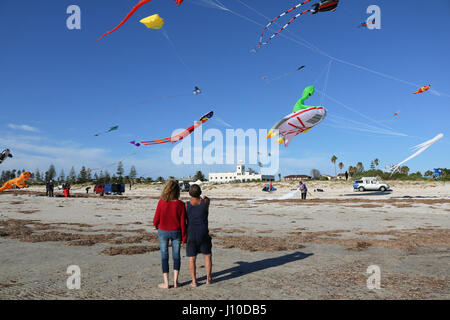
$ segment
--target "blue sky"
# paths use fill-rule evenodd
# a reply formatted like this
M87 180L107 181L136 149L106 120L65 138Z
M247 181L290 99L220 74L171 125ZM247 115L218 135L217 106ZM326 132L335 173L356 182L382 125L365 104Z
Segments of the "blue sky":
M450 0L417 1L341 0L337 11L301 16L268 45L252 53L263 27L269 20L297 3L291 0L223 0L224 10L211 0L186 0L177 8L172 0L154 0L144 6L117 31L96 42L101 35L116 26L137 2L132 0L92 0L24 1L2 0L0 4L0 36L2 47L0 54L0 149L10 148L15 157L4 162L0 169L22 168L46 170L51 163L67 172L72 167L100 168L123 158L126 171L134 163L140 176L184 176L199 170L206 172L234 169L228 165L173 165L170 158L173 145L143 146L136 148L127 142L166 138L176 129L189 126L202 115L214 109L217 120L208 121L203 129L216 128L224 132L228 128L223 121L235 128L269 128L282 117L290 113L305 86L315 84L317 92L306 104L326 106L328 117L308 133L297 136L288 148L280 147L281 175L308 173L315 167L323 173L335 174L330 159L333 154L346 166L362 161L367 168L375 157L384 165L397 163L412 154L410 148L443 132L444 138L407 164L413 172L440 167L450 167L450 89L449 32ZM367 18L366 8L373 3L381 7L381 30L369 30L356 27ZM81 30L68 30L66 8L74 3L81 8ZM147 29L138 20L156 13L165 19L164 31ZM305 65L304 69L268 83L262 77L274 78L300 66ZM95 138L94 134L114 125L120 125L119 130ZM411 93L420 87L431 83L433 91L419 95ZM193 96L192 88L199 85L204 94ZM114 173L116 166L105 168ZM160 96L176 96L165 100Z

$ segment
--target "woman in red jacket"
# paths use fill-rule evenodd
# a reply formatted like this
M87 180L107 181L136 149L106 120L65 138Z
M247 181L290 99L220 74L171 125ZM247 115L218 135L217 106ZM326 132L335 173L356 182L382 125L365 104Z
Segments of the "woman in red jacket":
M154 226L158 231L158 237L160 248L164 283L158 285L158 287L168 289L169 287L169 255L168 248L169 240L171 240L172 246L172 252L174 268L174 288L178 288L178 278L181 262L180 253L181 243L186 243L186 210L184 202L179 200L180 194L180 188L177 181L170 179L162 191L161 198L158 203L153 221Z

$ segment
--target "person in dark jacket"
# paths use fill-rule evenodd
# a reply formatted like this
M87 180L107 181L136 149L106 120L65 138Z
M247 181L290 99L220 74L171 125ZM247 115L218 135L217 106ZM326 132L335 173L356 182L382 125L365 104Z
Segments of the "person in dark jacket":
M197 286L196 273L196 258L197 254L202 253L204 258L206 273L206 284L210 284L212 281L211 271L212 272L212 240L209 234L208 221L210 199L206 197L201 198L201 189L199 185L194 184L189 187L189 194L192 198L186 203L187 233L186 255L189 260L189 267L192 279L191 285L195 287Z

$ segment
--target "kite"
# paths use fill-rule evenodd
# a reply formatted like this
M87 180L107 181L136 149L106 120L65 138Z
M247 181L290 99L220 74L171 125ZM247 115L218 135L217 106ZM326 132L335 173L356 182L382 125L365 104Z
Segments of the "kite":
M111 33L112 33L122 26L140 7L147 3L151 1L152 0L140 0L127 15L115 28L107 32L98 39L97 41L101 40L102 38ZM178 7L183 1L184 0L182 0L175 0Z
M246 200L249 202L267 200L271 201L274 200L285 200L293 198L293 197L301 190L297 189L293 191L280 197L274 197L258 198L250 200Z
M278 76L272 79L268 79L270 80L266 83L269 83L276 80L283 78L291 74L292 73L296 72L306 67L304 66L306 65L303 65L299 67L294 70L288 72ZM265 78L263 76L263 80L268 78L267 77L266 75Z
M394 113L394 116L397 116L398 114L398 112Z
M4 183L2 187L0 188L0 192L2 192L8 189L12 189L15 187L21 188L19 189L30 187L25 183L30 179L31 175L32 174L28 171L24 171L26 172L22 172L20 176L16 178L10 180Z
M138 147L142 144L135 142L137 141L132 140L134 141L131 141L129 142L137 147Z
M183 139L194 131L194 130L213 117L213 111L211 111L200 118L200 120L195 122L194 125L193 125L179 133L167 138L158 140L146 141L142 141L141 143L145 145L153 145L157 144L170 143L168 142L174 143L179 141Z
M154 14L154 15L147 17L139 21L142 23L148 28L151 29L160 29L163 27L164 23L164 19L159 16L158 14Z
M427 149L439 140L443 138L444 135L441 133L435 137L412 148L413 150L417 150L418 151L406 159L397 164L392 167L391 171L391 175L400 168L401 165L406 162L415 157Z
M196 86L193 91L194 94L197 95L201 93L202 93L201 89L200 89Z
M313 9L307 9L299 13L291 19L281 28L271 36L267 40L263 42L263 37L267 29L280 18L307 3L313 0L305 0L271 20L263 29L260 38L257 48L258 50L262 46L267 44L275 37L281 32L285 29L296 19L300 16L306 13L311 12L311 14L315 14L319 12L331 11L335 11L338 5L339 0L323 0L318 3L312 5Z
M0 155L0 164L9 157L10 158L14 157L13 156L10 151L9 149L6 149L2 151Z
M109 133L109 132L117 130L119 127L120 126L112 126L114 127L110 127L107 131L100 133L95 134L95 136L98 136L104 133Z
M421 87L420 89L414 92L413 93L413 94L417 94L425 92L429 90L431 86L431 83L430 85Z
M368 27L368 24L375 24L375 19L374 19L370 21L366 21L360 24L358 27Z
M286 116L275 124L269 131L266 139L277 137L280 133L281 137L277 140L280 145L284 142L286 148L293 138L300 133L305 133L318 124L325 118L327 112L325 108L321 106L310 106L304 105L304 101L314 94L315 89L314 86L309 86L304 89L302 97L298 100L293 109L292 113Z

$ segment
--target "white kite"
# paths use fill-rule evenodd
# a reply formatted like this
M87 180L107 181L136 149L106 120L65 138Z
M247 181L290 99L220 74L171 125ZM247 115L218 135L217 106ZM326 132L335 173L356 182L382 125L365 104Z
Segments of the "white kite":
M421 153L427 149L432 145L445 136L441 133L434 137L434 138L427 141L416 146L410 149L417 150L417 152L401 162L393 166L391 170L391 175L397 171L401 165L420 154Z
M280 197L276 197L258 198L250 200L247 201L249 202L257 201L268 200L285 200L293 198L293 197L301 190L297 189L293 191Z

